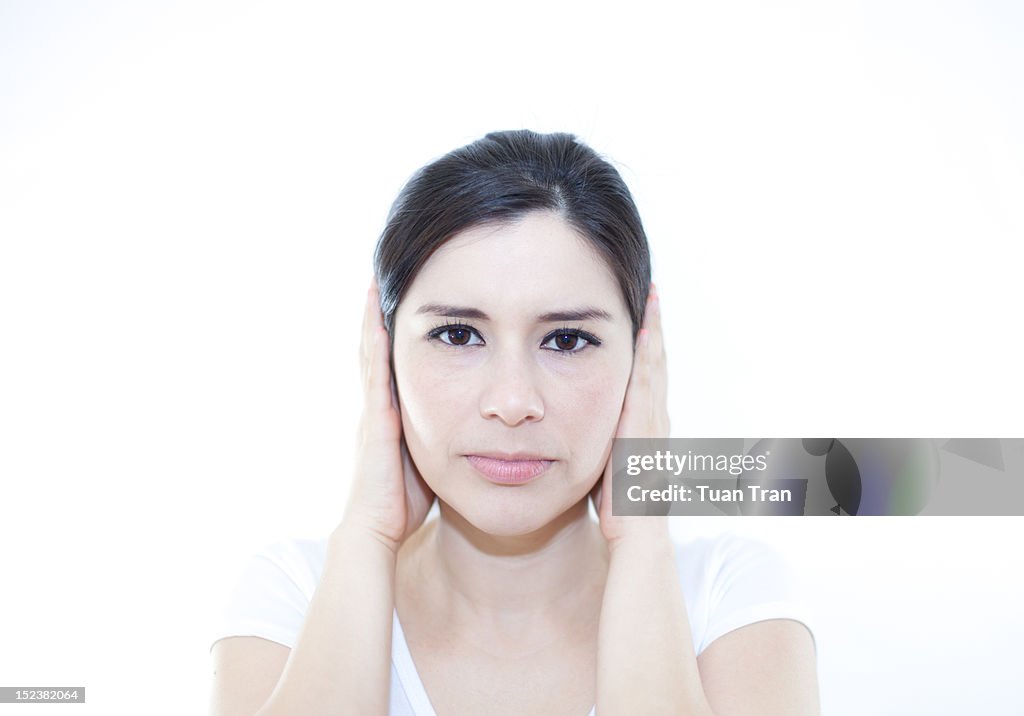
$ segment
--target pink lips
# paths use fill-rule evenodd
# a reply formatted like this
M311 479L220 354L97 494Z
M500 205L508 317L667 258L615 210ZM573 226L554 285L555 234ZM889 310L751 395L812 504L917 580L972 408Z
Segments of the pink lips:
M475 455L466 455L467 459L471 465L492 482L503 484L519 484L527 482L535 478L547 470L554 461L550 460L538 459L507 460Z

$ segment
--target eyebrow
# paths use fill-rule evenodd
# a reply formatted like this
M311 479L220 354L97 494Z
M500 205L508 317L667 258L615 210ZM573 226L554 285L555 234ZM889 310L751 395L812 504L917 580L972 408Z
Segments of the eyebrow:
M612 315L601 309L590 307L548 312L537 316L537 322L597 320L612 320ZM455 316L490 321L490 317L481 310L471 307L443 304L430 303L420 306L415 313L442 316Z

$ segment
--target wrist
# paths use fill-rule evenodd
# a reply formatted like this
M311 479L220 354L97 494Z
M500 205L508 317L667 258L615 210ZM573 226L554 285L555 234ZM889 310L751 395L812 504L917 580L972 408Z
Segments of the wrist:
M329 538L331 544L345 544L360 543L369 548L380 546L395 558L401 545L400 541L388 536L375 527L371 520L364 519L355 514L347 514L332 532Z
M651 516L634 516L623 518L628 521L628 527L618 531L616 537L608 542L609 554L621 553L663 555L673 553L674 547L666 518Z

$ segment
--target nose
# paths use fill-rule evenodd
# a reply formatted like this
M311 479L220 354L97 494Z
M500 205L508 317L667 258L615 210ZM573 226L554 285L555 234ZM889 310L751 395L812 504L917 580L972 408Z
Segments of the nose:
M489 362L486 383L480 398L480 413L486 419L498 418L507 425L513 427L525 422L536 422L543 419L545 410L541 393L538 389L536 377L534 373L535 364L527 357L506 354L494 356Z

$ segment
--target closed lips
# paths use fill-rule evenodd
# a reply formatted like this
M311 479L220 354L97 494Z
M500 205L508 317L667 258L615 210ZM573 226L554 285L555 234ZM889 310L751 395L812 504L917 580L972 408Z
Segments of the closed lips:
M504 483L519 483L528 481L544 472L554 461L534 456L526 456L516 455L513 460L506 457L495 457L491 455L466 455L468 461L481 473L492 481Z

